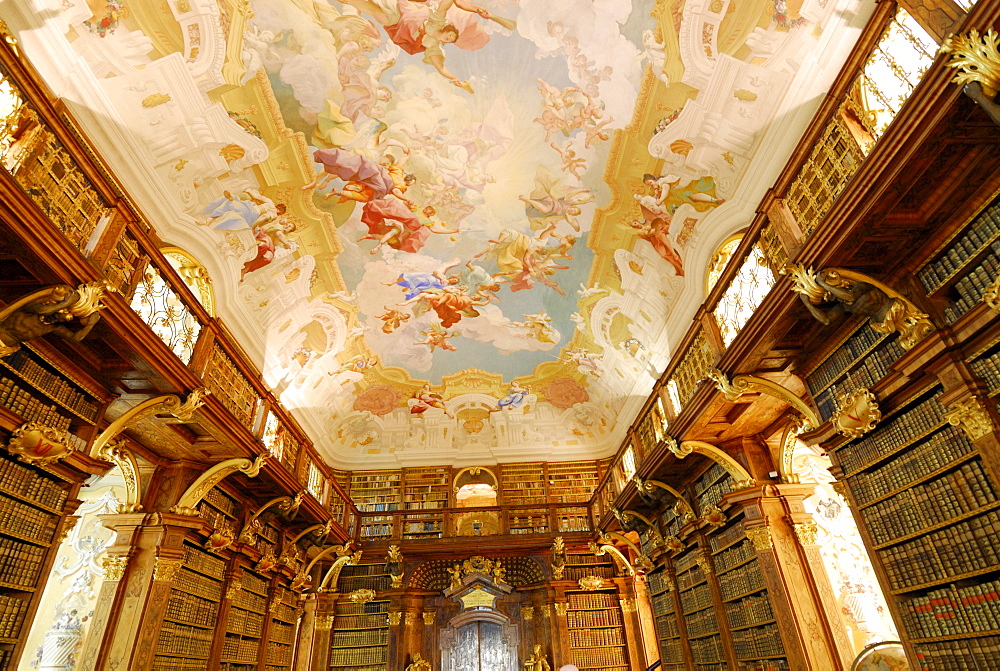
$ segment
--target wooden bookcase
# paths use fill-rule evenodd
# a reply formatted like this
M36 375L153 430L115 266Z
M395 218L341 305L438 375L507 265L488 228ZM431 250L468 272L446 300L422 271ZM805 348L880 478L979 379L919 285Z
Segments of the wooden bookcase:
M530 463L506 464L500 465L500 483L502 500L505 505L533 505L546 503L546 466L544 462Z
M267 634L267 644L264 671L281 671L291 668L293 659L292 655L295 641L296 623L298 618L297 595L286 586L279 583L272 588L270 604L268 609L271 620Z
M333 627L330 638L329 668L353 671L387 671L387 651L389 638L388 614L390 601L386 600L377 600L364 603L354 603L345 597L336 603Z
M267 612L267 597L269 581L260 575L248 570L243 570L241 574L230 582L227 594L229 605L225 623L225 631L220 660L220 668L224 671L253 671L257 667Z
M401 493L402 475L400 471L356 471L351 474L351 484L350 495L361 512L384 512L398 510L401 503Z
M596 671L623 671L630 668L623 618L616 590L574 591L567 590L567 624L570 662L583 671L590 669Z
M207 671L223 592L223 579L227 562L190 544L186 544L184 562L175 576L167 605L166 614L159 636L152 667L154 671L173 671L179 669L198 671Z
M687 669L685 644L682 639L686 639L686 632L682 631L676 601L676 588L673 576L666 568L662 567L647 576L650 597L661 662L661 668L665 671L683 671Z
M553 462L548 464L547 480L548 484L548 499L550 503L585 503L589 501L599 482L597 462L592 461L579 461L577 462Z
M403 482L403 510L423 510L445 508L449 506L450 472L449 467L430 467L426 468L408 468L403 470L402 478Z

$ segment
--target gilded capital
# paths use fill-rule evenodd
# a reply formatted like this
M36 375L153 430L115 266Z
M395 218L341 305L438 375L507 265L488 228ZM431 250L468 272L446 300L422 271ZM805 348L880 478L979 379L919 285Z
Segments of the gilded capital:
M528 621L533 619L535 610L533 606L522 606L521 611L523 620Z
M637 608L635 600L631 599L620 599L620 605L623 613L633 613L637 612Z
M416 623L417 613L413 612L405 612L405 625L410 626Z
M434 624L436 617L436 613L432 611L421 613L423 621L426 626L430 626Z
M178 559L161 557L157 557L154 564L153 581L172 582L183 563L183 559Z
M390 611L388 614L388 624L391 626L397 626L401 623L402 613L398 611Z
M818 528L816 523L812 522L808 522L806 523L797 523L793 525L795 533L801 545L805 546L817 544L817 536Z
M241 580L237 578L231 581L226 590L226 599L232 600L236 598L239 594L242 588Z
M319 631L328 631L332 630L334 623L334 615L324 615L322 616L317 616L315 620L315 628Z
M989 434L994 428L989 414L982 400L977 397L972 397L953 406L951 410L944 414L944 418L952 425L962 429L971 440L976 440Z
M773 545L770 529L765 526L760 527L755 527L746 529L746 535L752 542L756 550L760 551L772 549Z
M556 602L555 605L555 610L557 615L561 617L565 617L567 613L568 609L568 603L564 602Z
M112 555L108 554L103 559L104 579L110 581L119 581L123 578L128 562L128 557L121 555Z

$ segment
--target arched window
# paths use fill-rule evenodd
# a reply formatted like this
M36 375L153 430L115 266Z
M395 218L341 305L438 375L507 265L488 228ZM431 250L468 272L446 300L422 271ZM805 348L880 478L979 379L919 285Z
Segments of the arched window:
M713 311L725 346L729 346L763 300L777 279L767 264L759 245L754 245L747 256L743 260L738 272L732 279Z
M215 317L214 302L214 293L211 280L205 267L196 260L187 252L177 247L169 247L160 249L169 263L178 273L188 287L211 316Z
M711 292L732 256L735 252L743 238L745 231L742 231L727 238L720 246L710 260L706 273L706 295Z

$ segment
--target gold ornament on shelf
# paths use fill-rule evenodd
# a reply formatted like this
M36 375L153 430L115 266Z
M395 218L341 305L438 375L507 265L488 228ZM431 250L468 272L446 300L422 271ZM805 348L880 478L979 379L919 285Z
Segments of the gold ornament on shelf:
M833 425L838 432L848 438L857 438L871 431L882 417L875 395L865 386L854 390L840 394L835 400L835 410L831 418Z
M994 313L1000 314L1000 275L998 275L991 283L984 293L982 300Z
M73 452L73 448L66 442L67 435L65 430L61 430L36 422L29 422L16 429L11 436L8 445L8 450L22 461L30 464L41 465L49 464L64 458Z
M402 619L402 612L398 611L390 611L387 616L387 621L390 626L397 626L401 623Z
M522 619L526 621L530 621L533 619L535 610L534 607L529 605L530 606L522 606L521 611Z
M375 591L364 587L363 589L359 589L352 592L348 595L349 600L357 604L367 603L375 599L376 595Z
M686 547L683 541L676 536L669 536L664 539L664 548L672 552L682 552Z
M564 541L562 537L558 535L554 540L551 550L551 566L554 580L562 580L567 562L567 556Z
M430 626L434 624L436 617L436 613L432 611L421 613L422 618L425 626Z
M637 613L637 606L635 600L631 599L620 599L620 605L623 613Z
M602 589L604 585L604 582L602 578L594 575L588 575L578 580L579 587L586 591L593 591Z
M329 631L333 629L334 623L334 615L324 615L322 616L317 616L315 627L318 631Z
M218 553L231 545L234 541L232 534L224 529L215 529L204 544L205 549L214 553Z
M568 607L568 602L558 602L554 604L557 616L564 617L567 615Z
M173 582L177 573L183 565L183 559L177 558L171 558L157 557L154 564L153 581Z
M225 598L229 600L235 600L239 595L242 590L242 585L241 580L238 578L232 581L228 586L225 594Z
M708 525L717 528L724 526L726 524L727 518L725 514L717 505L711 504L702 507L702 513L701 520Z

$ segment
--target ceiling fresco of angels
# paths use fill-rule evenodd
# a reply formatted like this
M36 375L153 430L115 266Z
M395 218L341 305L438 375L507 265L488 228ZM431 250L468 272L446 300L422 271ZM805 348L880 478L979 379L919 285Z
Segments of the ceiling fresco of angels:
M745 224L784 157L762 170L756 163L775 120L802 102L793 90L810 65L829 80L851 44L829 36L849 34L858 14L850 2L803 0L793 7L777 0L410 0L177 0L161 3L70 1L53 10L46 27L91 74L70 98L114 114L124 129L121 164L150 182L130 177L161 236L210 270L220 315L261 363L265 379L336 464L537 459L539 445L555 450L549 459L603 456L617 446L629 409L643 398L671 354L665 318L687 292L699 303L711 246Z

